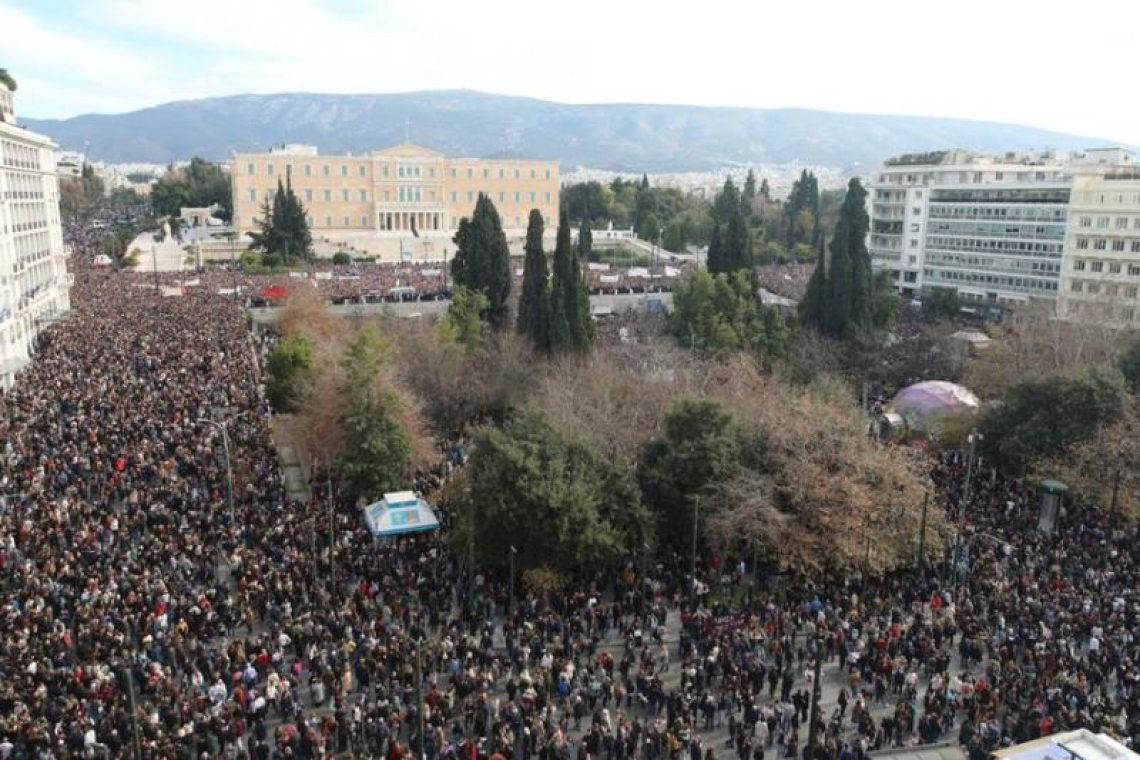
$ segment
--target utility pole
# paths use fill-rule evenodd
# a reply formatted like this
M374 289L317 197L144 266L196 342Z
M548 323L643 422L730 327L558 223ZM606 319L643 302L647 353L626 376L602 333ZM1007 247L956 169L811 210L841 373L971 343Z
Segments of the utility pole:
M515 604L515 556L518 550L512 544L509 548L509 561L510 565L509 570L510 575L509 582L509 600L508 613L513 615Z
M921 516L920 535L918 554L918 566L920 573L925 572L925 558L926 536L929 498L930 496L929 491L925 492Z
M335 509L333 491L331 467L326 475L327 489L329 532L330 530L329 543L330 579L330 592L333 596L334 603L336 598L335 540L336 533L335 516Z
M811 705L809 713L809 730L806 756L811 759L814 755L817 738L817 725L819 721L819 706L821 698L821 686L823 655L822 637L817 633L814 637L815 656L811 700Z
M698 537L700 506L700 495L694 496L694 509L693 528L690 573L691 578L690 589L690 607L695 610L696 606L696 573L698 542Z
M1115 527L1117 520L1117 514L1118 498L1121 479L1121 471L1119 467L1115 469L1112 494L1111 499L1109 513L1109 522L1110 526Z

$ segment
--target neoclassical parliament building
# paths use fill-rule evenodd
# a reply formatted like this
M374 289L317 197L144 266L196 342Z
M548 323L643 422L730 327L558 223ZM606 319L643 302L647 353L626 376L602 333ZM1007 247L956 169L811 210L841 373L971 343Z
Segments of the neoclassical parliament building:
M233 155L231 167L235 228L239 234L255 230L266 199L271 198L280 180L288 178L305 211L314 234L341 233L401 237L451 237L461 218L471 215L479 192L487 194L494 203L510 236L524 233L531 209L540 209L549 230L557 224L560 182L558 161L450 158L433 150L408 143L362 155L320 155L314 146L286 145L266 153Z

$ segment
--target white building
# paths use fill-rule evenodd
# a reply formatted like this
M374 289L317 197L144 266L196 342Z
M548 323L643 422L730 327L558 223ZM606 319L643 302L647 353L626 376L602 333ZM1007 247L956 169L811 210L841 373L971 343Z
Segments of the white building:
M1140 187L1140 168L1118 168L1105 171L1096 175L1079 177L1074 180L1065 245L1065 255L1057 308L1058 316L1067 319L1101 322L1122 327L1140 327Z
M6 104L0 124L0 387L10 388L17 373L30 361L38 334L50 322L70 310L69 294L71 277L66 270L67 251L63 245L54 145L48 138L17 127L11 93L0 83L0 103Z
M920 295L924 288L954 288L964 300L994 303L1024 302L1035 297L1054 299L1058 285L1069 190L1069 163L1067 157L1050 154L1008 154L1000 158L957 151L944 151L900 157L887 162L868 182L868 201L871 226L868 243L874 267L889 270L901 294Z

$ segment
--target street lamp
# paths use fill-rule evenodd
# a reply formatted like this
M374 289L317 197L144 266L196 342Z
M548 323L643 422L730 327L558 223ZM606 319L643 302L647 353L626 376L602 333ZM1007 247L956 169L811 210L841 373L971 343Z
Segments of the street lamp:
M696 572L698 541L699 515L700 513L700 495L694 496L694 506L693 529L690 574L691 578L690 593L690 607L695 610L696 606Z
M226 487L229 518L231 526L236 524L234 509L232 469L232 463L228 432L228 422L243 417L247 412L243 412L237 416L221 422L205 418L196 419L198 423L209 425L221 431L226 463Z
M514 610L515 590L515 556L517 553L517 549L513 544L509 548L509 561L510 565L509 570L509 606L508 608L509 614L513 614Z

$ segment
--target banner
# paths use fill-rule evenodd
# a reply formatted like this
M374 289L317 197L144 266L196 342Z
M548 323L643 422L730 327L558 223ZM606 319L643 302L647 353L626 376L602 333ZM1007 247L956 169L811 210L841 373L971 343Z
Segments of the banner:
M592 271L607 271L610 269L610 265L605 263L596 263L592 262L588 264L588 269Z
M439 526L439 521L431 507L411 491L387 493L382 500L364 507L364 516L367 527L375 538L436 530Z

